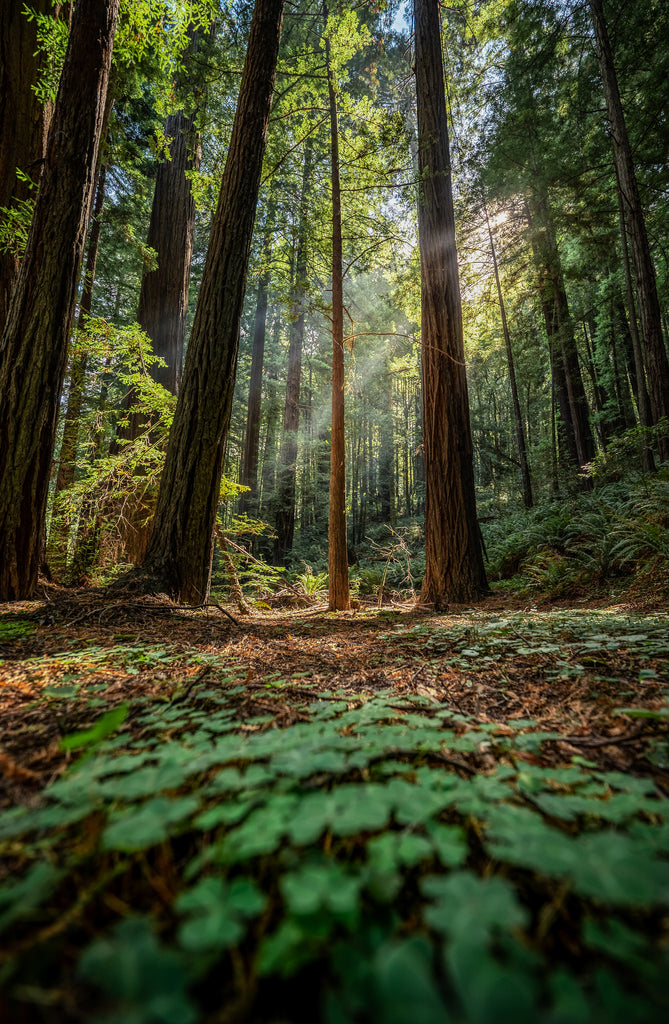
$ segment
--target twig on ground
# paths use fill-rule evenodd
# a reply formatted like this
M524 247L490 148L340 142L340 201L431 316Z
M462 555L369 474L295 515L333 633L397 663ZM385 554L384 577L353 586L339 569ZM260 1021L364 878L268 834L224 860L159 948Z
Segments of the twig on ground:
M566 736L561 737L553 742L568 742L575 746L580 746L590 748L604 747L610 745L618 745L634 741L642 736L645 731L644 727L639 728L621 736L604 737Z
M170 705L172 705L186 701L194 687L204 680L204 679L212 670L212 665L206 665L191 681L180 695L176 696L170 701Z

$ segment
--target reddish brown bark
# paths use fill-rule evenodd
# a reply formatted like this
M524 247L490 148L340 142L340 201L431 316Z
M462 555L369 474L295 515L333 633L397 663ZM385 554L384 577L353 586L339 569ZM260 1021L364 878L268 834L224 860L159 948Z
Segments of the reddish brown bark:
M663 338L660 305L657 291L656 276L649 245L645 221L617 78L611 44L603 8L602 0L589 0L608 116L618 188L620 193L635 275L637 296L653 419L657 423L665 419L669 422L669 364ZM663 461L669 459L669 426L659 434L660 457Z
M335 88L330 56L330 42L326 35L325 40L331 136L332 231L332 328L333 350L332 377L332 411L328 542L329 610L334 611L350 609L346 520L345 465L344 345L343 322L343 261L338 118ZM327 6L324 2L324 12L327 23Z
M419 234L421 257L422 354L424 373L424 443L426 486L425 528L426 570L420 598L441 608L448 602L475 600L487 592L475 498L472 447L455 234L438 0L414 0L416 44L416 87L418 126L418 152L422 189L419 211Z
M653 417L646 379L643 351L638 327L633 284L624 214L624 205L620 189L618 189L618 205L626 299L628 310L630 338L635 376L637 385L635 394L640 425L646 429L653 426ZM648 437L644 436L641 443L641 455L644 472L655 473L655 460L648 442Z
M569 460L576 470L591 462L594 457L595 449L588 408L565 286L559 250L547 194L537 194L528 201L526 211L531 237L531 243L538 271L539 295L545 322L551 362L553 389L557 398L560 415L560 436L567 450Z
M232 133L185 365L183 379L167 450L152 535L144 565L161 587L184 602L201 603L209 592L214 524L219 500L222 466L229 425L238 349L238 340L254 220L271 105L284 0L256 0Z
M147 244L156 251L158 267L143 275L137 314L138 323L151 339L153 353L166 361L167 367L151 366L151 376L173 394L178 394L181 381L196 210L187 173L200 167L201 142L194 125L194 116L181 111L167 116L165 134L170 141L169 158L161 162L158 169Z
M41 176L49 124L53 109L51 102L44 107L31 87L38 81L43 62L42 56L38 51L36 18L29 21L24 13L25 3L21 0L4 0L0 5L0 207L8 207L35 196L28 184L17 178L17 167L37 183ZM16 281L20 260L17 252L2 252L0 256L0 333L5 325L10 300ZM31 5L39 14L49 13L53 10L50 0L38 0Z
M47 144L46 158L30 232L0 346L0 601L28 597L35 591L60 392L62 387L80 270L95 179L99 142L102 132L113 43L118 13L118 0L79 0L73 17L71 33Z
M187 173L200 166L201 150L200 138L195 128L195 116L180 111L166 117L165 134L170 141L169 158L162 161L158 167L147 242L157 255L157 267L143 274L137 313L138 323L151 340L153 353L163 359L166 365L151 364L149 371L152 378L173 394L178 394L182 371L196 210ZM126 562L139 564L145 555L151 531L150 508L139 497L125 514L121 540ZM119 437L134 441L147 425L145 415L133 410L128 416L128 425L119 430ZM126 398L126 408L131 410L137 401L137 395L132 389ZM141 467L136 467L135 474L141 474ZM197 46L197 39L191 44L191 49Z

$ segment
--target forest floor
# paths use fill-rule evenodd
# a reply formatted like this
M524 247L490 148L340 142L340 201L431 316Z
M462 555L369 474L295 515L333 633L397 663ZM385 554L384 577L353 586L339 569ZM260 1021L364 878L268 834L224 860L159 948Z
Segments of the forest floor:
M44 601L0 606L0 766L3 770L0 806L7 806L64 771L73 756L62 749L62 737L90 724L92 716L135 698L197 702L199 686L208 688L214 669L244 686L235 696L241 723L260 715L274 718L261 728L299 721L305 701L333 697L351 700L384 692L415 695L486 724L532 720L537 729L561 732L551 754L556 761L587 752L604 766L650 772L669 796L669 768L654 766L644 757L648 740L662 732L662 718L629 718L620 707L659 711L666 706L669 681L669 609L647 594L614 604L602 598L535 604L497 593L473 607L456 606L447 615L433 615L407 604L377 608L375 602L345 614L329 614L324 604L241 617L231 605L236 625L214 606L202 611L178 610L162 599L106 599L98 592L48 589Z
M563 1013L528 980L536 969L499 950L485 929L473 946L487 949L491 992L498 970L521 972L523 994L509 1006L508 1019L535 1021L535 1001L547 1007L545 1021L663 1020L669 922L659 909L669 903L668 827L669 789L669 610L647 595L543 605L524 603L499 592L475 607L458 607L438 616L407 604L331 615L320 604L229 619L217 606L198 611L177 608L165 600L46 588L43 601L0 606L0 929L8 943L0 958L0 984L8 993L4 1019L34 1021L91 1020L91 992L103 990L114 1019L150 1024L200 1020L301 1020L301 1013L277 981L284 1017L267 1008L257 978L298 978L310 961L325 963L314 998L327 989L340 1010L320 1018L312 1006L304 1019L401 1021L396 1001L424 1002L427 1023L453 1011L455 1020L497 1024L508 1016L471 1002L469 967L448 956L448 979L416 967L414 942L423 941L418 896L373 946L374 985L335 982L334 948L350 949L363 912L383 915L377 881L397 875L394 892L425 883L463 867L486 886L493 876L511 887L506 915L525 946L569 972L587 947L611 981L621 961L658 962L659 975L632 969L627 990L604 997L609 984L582 977L583 1006ZM162 994L128 981L122 954L95 938L113 926L134 955L171 964L173 1017L153 1005ZM553 864L545 844L591 842L633 842L597 880L583 874L584 848L575 846ZM234 886L239 869L250 886L232 917L206 917L235 896L201 892L210 883L210 860L224 876L216 884ZM223 1011L191 960L210 964L224 950L230 960ZM325 894L304 906L289 881L296 876L299 890L353 886L356 894L342 910ZM457 938L439 918L439 899L423 920L455 949ZM413 820L400 789L409 786L430 808ZM515 844L499 808L527 832L528 849ZM154 931L123 934L124 921L150 921ZM398 996L387 957L408 980ZM434 798L447 777L455 796ZM400 852L405 833L415 842ZM389 832L395 852L382 845Z

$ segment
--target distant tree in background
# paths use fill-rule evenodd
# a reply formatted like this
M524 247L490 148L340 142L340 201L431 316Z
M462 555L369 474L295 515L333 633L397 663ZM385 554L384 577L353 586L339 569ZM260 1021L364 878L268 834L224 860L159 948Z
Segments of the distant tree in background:
M629 238L633 266L635 272L638 306L648 374L650 395L653 417L657 424L663 419L669 420L669 365L662 329L661 312L657 289L656 276L649 245L646 226L617 78L612 49L602 0L589 0L601 73L616 172L617 185L622 199L623 217ZM658 438L661 460L669 459L669 427L661 431Z

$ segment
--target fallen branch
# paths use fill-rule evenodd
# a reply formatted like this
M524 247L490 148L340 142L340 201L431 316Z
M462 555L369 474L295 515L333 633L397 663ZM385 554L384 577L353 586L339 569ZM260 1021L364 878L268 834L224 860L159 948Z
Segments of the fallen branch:
M555 742L567 742L573 745L589 748L596 748L611 745L618 745L631 742L641 737L646 730L642 727L621 736L605 737L593 737L565 736L552 741Z
M212 670L212 665L206 665L203 668L186 687L181 694L174 697L170 702L170 706L186 701L194 687L204 680L204 679Z

